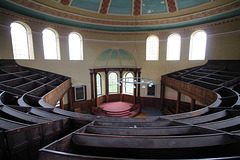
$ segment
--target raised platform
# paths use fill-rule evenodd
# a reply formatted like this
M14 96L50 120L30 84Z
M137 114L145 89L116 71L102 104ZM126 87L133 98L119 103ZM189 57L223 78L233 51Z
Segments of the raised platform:
M131 103L127 102L117 101L119 102L110 102L101 104L97 107L93 107L92 109L92 113L96 115L102 116L113 117L133 117L140 113L140 105L138 104L135 105Z

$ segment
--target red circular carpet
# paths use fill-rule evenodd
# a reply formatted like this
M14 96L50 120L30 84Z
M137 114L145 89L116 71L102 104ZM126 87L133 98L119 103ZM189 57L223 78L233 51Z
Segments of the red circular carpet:
M128 110L132 107L130 106L134 104L126 102L125 102L118 101L120 102L110 102L101 104L97 107L99 107L106 111L111 112L120 112Z

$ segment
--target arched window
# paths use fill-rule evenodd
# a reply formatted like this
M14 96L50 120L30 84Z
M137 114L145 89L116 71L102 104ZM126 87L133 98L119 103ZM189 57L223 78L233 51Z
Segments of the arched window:
M132 83L126 83L124 84L125 92L125 93L132 94L133 94L133 89L134 85L133 87L133 78L130 77L133 77L133 74L129 72L130 73L127 73L125 77L126 77L126 82L132 82Z
M44 57L45 59L60 60L59 45L59 40L57 32L52 29L44 29L42 33L43 33L43 43L44 53Z
M34 59L33 49L32 36L31 30L30 27L25 24L21 22L14 22L10 24L11 30L11 34L13 51L14 59Z
M83 60L83 47L82 36L79 34L75 32L73 32L69 34L69 59L72 60Z
M181 36L179 34L175 33L171 34L168 38L167 43L167 56L166 60L180 60L180 56L181 40Z
M117 93L118 91L118 87L117 80L118 82L118 77L117 73L113 72L111 72L108 76L109 89L109 93Z
M159 60L159 38L157 36L153 35L151 36L149 36L146 41L146 60Z
M207 39L207 35L205 31L201 30L194 32L191 36L190 44L189 55L189 60L203 60L205 59L206 45Z
M96 75L97 89L97 95L101 95L102 94L102 90L101 79L101 75L99 73Z

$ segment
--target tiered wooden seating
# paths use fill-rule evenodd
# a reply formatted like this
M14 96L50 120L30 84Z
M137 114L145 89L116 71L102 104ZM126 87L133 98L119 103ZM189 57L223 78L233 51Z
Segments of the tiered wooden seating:
M156 117L131 119L107 118L97 117L95 121L89 124L75 132L59 140L52 144L41 149L40 154L40 160L49 157L59 158L66 157L70 159L81 158L107 159L108 158L157 158L205 158L210 159L213 157L218 157L218 159L235 159L239 158L240 153L237 148L239 144L239 130L240 124L239 113L239 95L238 91L240 87L238 86L240 73L239 67L231 67L237 64L235 63L224 61L222 67L219 62L212 61L205 65L176 72L167 75L163 78L168 79L169 84L172 88L176 84L180 84L180 87L192 88L188 86L197 86L193 89L199 89L203 95L197 95L199 99L210 104L206 107L192 112ZM207 95L209 95L206 100L203 97ZM182 83L175 83L177 81Z
M56 74L20 66L16 64L14 60L0 60L0 115L3 117L0 125L0 129L1 135L0 140L4 141L0 147L0 159L12 160L15 159L29 159L35 160L38 156L38 149L65 135L71 131L72 131L69 117L62 116L48 112L49 110L46 111L31 107L29 106L40 107L43 109L38 102L42 97L52 91L63 83L70 80L69 78ZM61 88L66 90L69 86L66 86L67 88Z
M48 159L54 160L59 159L121 159L138 158L148 159L175 158L200 158L236 159L240 158L239 145L240 115L239 108L240 76L239 61L210 61L205 65L187 69L168 74L162 77L163 82L172 87L178 87L183 89L184 93L191 93L198 100L208 104L206 107L190 112L163 116L159 116L143 118L127 118L105 117L77 113L56 108L53 107L59 96L63 94L70 85L70 78L49 72L19 66L13 61L4 60L0 64L0 94L1 116L16 123L20 124L20 128L19 133L27 135L35 135L36 137L30 136L25 140L14 139L19 127L12 125L13 129L5 128L4 124L9 124L9 122L0 123L0 141L3 139L9 144L0 147L0 158L7 156L7 159L36 159L37 155L37 150L42 147L39 153L39 160ZM20 149L9 141L7 135L17 143L24 146ZM74 129L81 128L76 131L60 139L58 139L71 130L69 126ZM195 90L199 91L203 94L195 94ZM49 96L54 92L57 96ZM8 154L1 154L4 150ZM5 136L1 136L2 131ZM50 143L57 138L54 143Z

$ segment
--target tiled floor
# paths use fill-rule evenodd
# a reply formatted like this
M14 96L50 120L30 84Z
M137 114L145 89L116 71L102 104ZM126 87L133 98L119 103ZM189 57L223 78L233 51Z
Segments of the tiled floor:
M158 116L163 115L160 109L146 108L142 108L142 112L144 112L148 115L146 116Z

